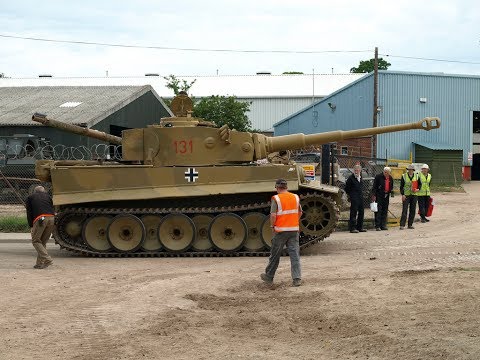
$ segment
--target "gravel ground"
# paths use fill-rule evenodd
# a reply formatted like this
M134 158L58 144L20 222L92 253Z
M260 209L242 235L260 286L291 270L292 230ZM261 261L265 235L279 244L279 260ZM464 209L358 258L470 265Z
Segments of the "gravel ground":
M266 286L258 279L266 264L267 258L185 258L105 259L78 257L49 244L55 264L46 270L32 270L35 254L27 234L0 234L0 359L232 359L478 359L480 351L480 218L480 182L465 184L466 193L435 193L436 206L430 223L415 223L415 229L400 231L397 226L386 231L355 234L337 232L323 242L307 249L302 258L304 285L292 288L288 258L283 258L273 287Z

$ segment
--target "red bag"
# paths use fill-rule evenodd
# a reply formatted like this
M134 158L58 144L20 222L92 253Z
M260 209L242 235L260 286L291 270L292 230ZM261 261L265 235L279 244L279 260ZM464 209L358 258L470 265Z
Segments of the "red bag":
M432 197L430 197L429 200L429 202L426 215L424 216L429 217L432 215L432 214L434 206L434 201ZM420 215L420 210L418 210L418 214Z
M427 210L426 217L430 217L432 214L434 206L434 201L432 197L430 197L429 202L428 208Z
M414 191L418 190L418 180L413 180L411 186L411 187L412 192L416 192Z

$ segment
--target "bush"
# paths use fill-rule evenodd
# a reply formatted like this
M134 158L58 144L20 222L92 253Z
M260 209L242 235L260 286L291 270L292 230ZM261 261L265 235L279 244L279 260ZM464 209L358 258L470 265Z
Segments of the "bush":
M30 228L27 221L26 216L20 217L22 216L6 216L4 217L0 217L0 232L29 232Z

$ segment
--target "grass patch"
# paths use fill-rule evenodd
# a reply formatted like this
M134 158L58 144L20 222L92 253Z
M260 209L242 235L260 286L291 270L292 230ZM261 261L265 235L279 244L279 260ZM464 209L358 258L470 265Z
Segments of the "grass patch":
M30 228L28 224L26 216L3 216L5 217L0 217L0 232L30 232Z

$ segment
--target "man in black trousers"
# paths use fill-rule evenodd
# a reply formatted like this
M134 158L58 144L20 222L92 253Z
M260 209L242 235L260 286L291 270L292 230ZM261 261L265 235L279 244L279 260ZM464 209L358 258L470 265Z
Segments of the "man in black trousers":
M391 169L388 167L384 167L383 173L376 175L374 181L372 189L372 201L376 201L378 205L378 210L375 214L375 226L377 231L384 230L388 230L387 225L387 218L389 202L390 195L393 190L393 179L391 175Z
M367 232L363 227L364 215L363 192L363 180L361 176L361 166L357 164L354 167L354 173L350 175L346 182L345 191L349 197L351 205L350 208L350 212L349 227L350 233Z
M415 217L415 213L417 201L417 194L419 189L422 185L417 173L415 173L415 168L413 164L409 164L407 168L407 172L402 175L400 186L400 192L402 196L402 213L400 221L400 230L404 229L407 219L407 211L408 213L408 229L414 229L413 222Z

